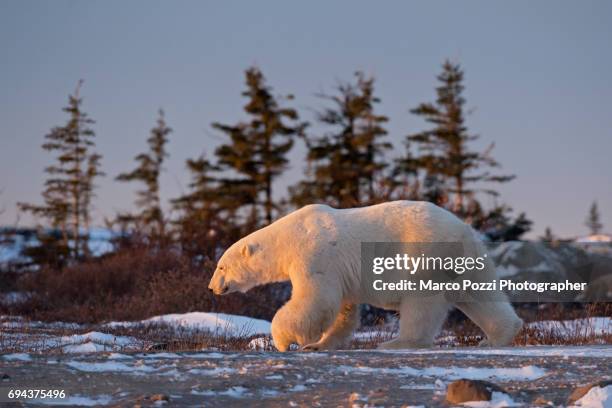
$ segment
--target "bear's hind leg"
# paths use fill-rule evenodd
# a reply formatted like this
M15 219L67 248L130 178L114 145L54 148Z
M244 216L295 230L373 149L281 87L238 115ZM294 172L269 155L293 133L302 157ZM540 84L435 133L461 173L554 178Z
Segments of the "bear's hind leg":
M522 327L523 322L516 314L513 308L509 302L499 301L484 302L468 302L458 303L456 306L484 331L487 337L481 344L487 346L506 346L511 344L515 336Z
M318 342L309 344L303 347L304 352L305 351L334 350L343 344L348 337L352 334L358 323L359 313L359 309L358 305L350 303L344 303L333 324L324 334Z
M400 332L398 337L390 341L383 343L377 347L381 349L430 348L433 344L434 338L441 328L444 322L449 309L448 303L444 300L434 301L428 301L421 298L415 298L411 299L404 299L400 307Z

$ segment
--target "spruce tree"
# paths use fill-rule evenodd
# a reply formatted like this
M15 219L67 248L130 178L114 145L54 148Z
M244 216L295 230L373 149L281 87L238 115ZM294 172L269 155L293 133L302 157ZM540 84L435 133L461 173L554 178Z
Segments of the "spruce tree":
M379 183L383 182L382 172L387 166L383 156L385 151L391 148L390 144L382 139L388 133L384 127L388 117L375 113L375 105L381 101L374 94L374 79L365 77L363 73L356 72L356 83L342 83L337 86L335 95L320 95L326 101L331 102L332 106L318 113L317 118L319 123L330 129L327 133L320 137L306 137L308 166L307 171L309 178L290 189L291 201L296 205L300 206L311 203L324 203L340 208L352 207L376 202L379 197L378 192Z
M187 168L191 175L191 181L189 185L189 192L176 199L172 200L173 208L178 212L178 216L174 223L177 228L179 241L184 251L193 255L199 255L203 253L210 259L216 259L216 248L225 247L241 237L243 233L237 219L237 212L248 197L240 197L239 192L244 190L240 188L232 190L232 183L220 177L221 168L202 156L196 159L187 160Z
M249 219L248 223L254 228L259 224L260 213L262 213L266 224L271 223L280 210L273 196L273 183L286 170L288 161L287 155L294 143L295 137L301 134L306 124L300 122L296 109L281 106L267 84L261 71L254 66L245 71L247 89L241 94L249 100L243 109L249 117L249 121L230 125L214 122L213 127L223 133L229 138L229 142L218 147L215 153L222 170L232 172L238 176L233 179L224 179L224 190L238 195L242 205L250 207ZM290 94L286 99L293 99Z
M544 242L550 243L556 240L556 239L550 227L546 227L545 230L544 235L540 237L540 240Z
M469 133L465 123L463 87L464 73L460 66L447 61L442 65L442 72L437 78L440 84L436 89L437 99L432 103L423 103L410 111L432 125L430 129L408 136L408 141L416 145L419 151L419 167L424 170L428 177L445 184L444 189L451 194L453 202L451 208L456 214L463 216L467 199L477 191L482 191L496 196L495 190L479 188L479 184L485 182L502 183L510 180L515 176L501 175L492 175L489 170L500 165L490 156L492 145L483 152L474 151L469 144L479 137Z
M25 203L18 203L20 209L47 220L50 227L59 231L61 238L58 246L68 249L64 251L74 258L87 254L88 231L95 179L104 174L99 170L101 156L93 151L95 133L90 126L95 123L82 109L82 99L79 94L83 81L79 81L75 92L69 96L68 105L62 110L70 116L65 126L54 127L45 137L44 149L55 154L55 162L44 170L49 176L45 183L45 188L42 194L44 203L42 205ZM82 234L82 228L87 232ZM53 234L45 234L49 236L56 236Z
M163 162L168 156L166 148L168 137L172 130L166 123L163 110L159 110L159 114L156 126L151 129L147 143L150 151L136 155L135 160L138 164L136 168L129 172L119 174L116 179L123 182L130 182L135 181L144 184L144 188L137 192L136 206L142 211L136 215L125 215L121 218L133 221L154 239L162 239L165 235L165 220L161 206L160 194L160 176L163 170Z
M596 235L600 233L603 227L603 225L600 220L600 216L597 204L594 200L591 206L585 224L588 228L591 234L592 235Z

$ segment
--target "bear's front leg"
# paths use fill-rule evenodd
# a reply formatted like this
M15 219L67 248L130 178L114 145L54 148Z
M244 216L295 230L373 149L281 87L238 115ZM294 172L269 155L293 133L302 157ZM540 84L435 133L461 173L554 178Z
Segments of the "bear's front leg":
M293 293L291 298L274 316L271 327L272 335L276 348L280 351L286 351L292 343L296 343L301 347L318 341L326 330L331 326L339 312L341 300L337 292L324 282L307 282L293 283Z
M325 332L323 336L318 342L309 344L303 347L304 351L334 350L341 346L351 335L355 329L358 323L359 313L359 309L358 305L350 303L344 303L340 312L331 327Z

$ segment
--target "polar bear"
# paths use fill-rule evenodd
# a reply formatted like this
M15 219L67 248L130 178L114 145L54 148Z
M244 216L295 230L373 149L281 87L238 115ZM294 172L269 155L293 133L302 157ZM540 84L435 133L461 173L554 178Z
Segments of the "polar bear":
M417 243L461 242L473 256L482 256L486 250L473 230L451 213L430 203L414 201L395 201L361 208L338 209L318 204L306 206L239 240L222 255L209 285L210 290L219 295L235 292L245 292L258 285L291 280L293 289L291 299L278 310L272 321L271 328L273 340L278 351L286 351L294 342L305 350L329 350L338 348L349 338L358 323L358 304L365 303L386 309L400 311L400 331L398 337L378 347L384 349L421 348L431 346L451 307L455 306L461 310L483 330L487 337L485 344L499 346L510 344L523 323L506 299L474 302L454 302L446 299L430 301L407 292L376 291L362 282L360 259L362 242L413 242ZM482 281L496 280L495 268L489 258L485 258L487 267L478 272Z

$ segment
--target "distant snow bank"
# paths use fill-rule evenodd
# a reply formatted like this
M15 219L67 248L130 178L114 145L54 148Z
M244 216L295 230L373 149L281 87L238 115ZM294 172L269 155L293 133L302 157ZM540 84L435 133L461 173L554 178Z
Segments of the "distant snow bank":
M106 325L111 328L124 327L131 327L141 325L150 325L161 324L188 329L207 330L218 335L223 335L231 337L237 337L250 336L258 334L270 334L270 322L263 320L243 316L220 313L198 312L191 312L183 314L169 314L157 316L145 320L129 322L111 322Z

